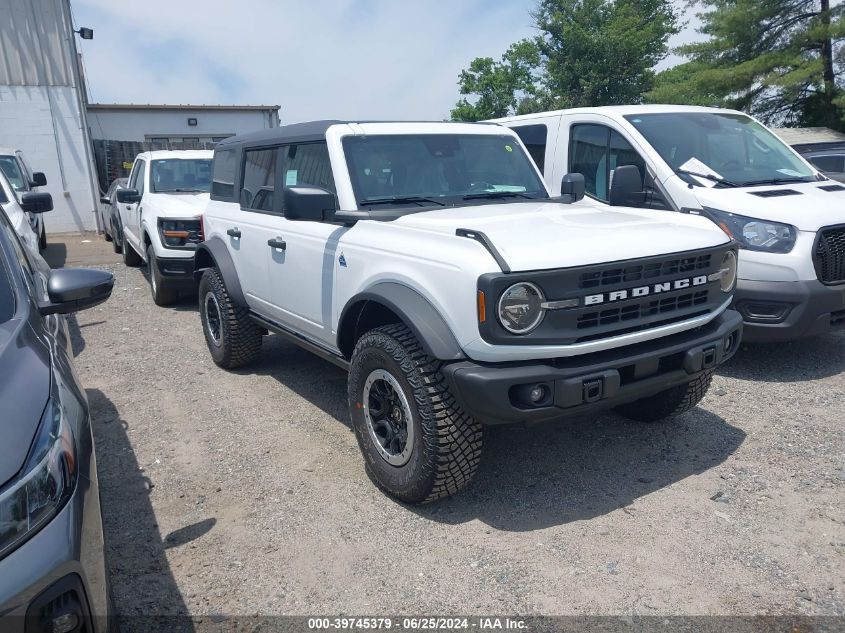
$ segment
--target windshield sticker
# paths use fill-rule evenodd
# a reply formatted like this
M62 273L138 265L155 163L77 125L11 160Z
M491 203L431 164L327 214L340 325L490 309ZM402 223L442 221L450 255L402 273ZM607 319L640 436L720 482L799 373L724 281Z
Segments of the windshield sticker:
M287 170L285 177L285 186L293 186L297 185L298 179L298 170Z
M511 185L493 185L484 189L488 192L512 192L517 193L524 192L527 190L525 186Z
M513 149L511 145L505 145L505 148L508 153L513 152Z
M678 168L692 177L703 186L710 187L714 187L717 183L716 179L723 179L722 175L712 169L703 162L696 158L692 157Z
M806 175L799 172L789 169L783 168L785 169L777 169L776 171L787 176L800 178Z

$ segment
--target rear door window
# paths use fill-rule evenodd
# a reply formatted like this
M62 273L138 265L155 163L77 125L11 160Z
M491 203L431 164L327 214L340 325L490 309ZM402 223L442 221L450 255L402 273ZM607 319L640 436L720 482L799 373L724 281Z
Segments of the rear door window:
M211 194L210 197L215 200L227 202L235 202L234 187L235 175L237 159L237 149L227 149L225 150L215 150L213 160Z
M243 174L240 190L240 206L244 209L270 212L274 210L276 168L277 158L279 151L278 147L244 150Z

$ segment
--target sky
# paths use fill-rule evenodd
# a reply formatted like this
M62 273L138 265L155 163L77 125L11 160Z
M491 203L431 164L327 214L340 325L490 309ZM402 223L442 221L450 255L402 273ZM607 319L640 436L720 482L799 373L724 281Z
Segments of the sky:
M71 0L76 26L94 28L94 40L77 40L83 59L93 103L229 104L280 105L282 124L327 118L352 119L445 119L458 98L457 77L474 57L489 56L498 59L510 43L535 34L529 12L536 0L149 0L124 3L111 0ZM687 27L669 43L673 46L694 39L697 22L689 11ZM674 55L660 64L663 68L679 61Z

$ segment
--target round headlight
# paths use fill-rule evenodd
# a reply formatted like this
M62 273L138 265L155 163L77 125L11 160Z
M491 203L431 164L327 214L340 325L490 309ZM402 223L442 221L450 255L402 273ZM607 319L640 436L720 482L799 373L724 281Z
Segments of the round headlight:
M720 272L722 273L720 283L722 291L727 293L732 291L734 288L737 276L737 259L734 251L727 251L723 257L720 267Z
M545 312L541 305L545 299L541 291L536 285L526 282L520 282L511 286L503 292L498 302L497 309L499 321L505 329L514 334L526 334L535 329L541 322Z

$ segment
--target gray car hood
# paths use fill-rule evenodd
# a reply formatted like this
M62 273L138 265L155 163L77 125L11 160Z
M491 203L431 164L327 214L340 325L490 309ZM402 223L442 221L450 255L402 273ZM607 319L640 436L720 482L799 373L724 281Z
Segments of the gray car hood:
M22 469L49 397L51 376L51 359L49 349L37 336L28 322L19 318L14 318L0 325L0 489Z

